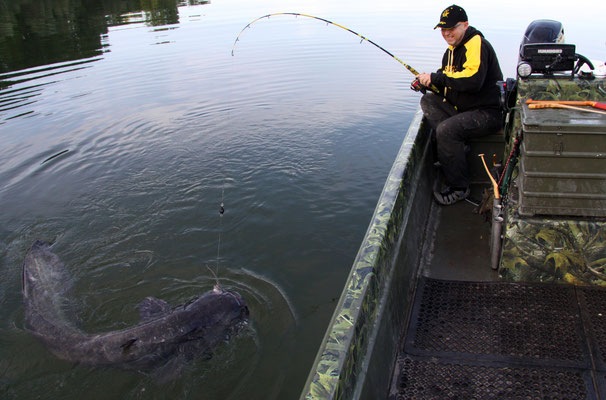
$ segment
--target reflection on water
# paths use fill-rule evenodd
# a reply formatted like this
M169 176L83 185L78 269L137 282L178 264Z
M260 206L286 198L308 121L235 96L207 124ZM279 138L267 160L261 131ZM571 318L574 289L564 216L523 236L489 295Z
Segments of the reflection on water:
M108 27L127 24L142 23L152 27L179 23L178 6L209 4L210 0L104 0L100 1L80 0L57 1L53 0L0 0L0 73L28 68L37 66L98 56L107 50L107 40Z
M89 67L89 64L102 59L104 53L111 51L108 39L108 29L115 26L135 24L146 26L159 27L157 31L176 29L179 19L178 7L193 6L210 4L210 0L107 0L99 1L71 0L63 2L52 0L39 1L35 0L0 0L0 103L0 116L10 112L6 119L20 118L29 115L33 111L13 112L13 111L33 104L41 93L43 87L58 82L48 78L53 76L72 72ZM9 90L16 85L20 85L18 89ZM35 83L43 79L45 83ZM168 43L160 41L156 44ZM33 82L23 85L27 81Z

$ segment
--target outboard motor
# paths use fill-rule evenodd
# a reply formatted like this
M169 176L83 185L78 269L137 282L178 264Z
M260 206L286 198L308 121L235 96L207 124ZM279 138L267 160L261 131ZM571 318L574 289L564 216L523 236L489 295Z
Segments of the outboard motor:
M530 43L564 43L564 31L562 23L557 21L542 19L531 22L527 28L521 43L520 48L521 49L523 45Z
M529 77L533 74L540 74L549 76L571 72L572 77L578 72L583 64L587 64L593 71L593 66L589 60L583 56L575 53L575 44L564 44L564 30L562 25L559 21L541 19L531 22L528 27L520 44L519 57L517 72L518 77L525 79Z

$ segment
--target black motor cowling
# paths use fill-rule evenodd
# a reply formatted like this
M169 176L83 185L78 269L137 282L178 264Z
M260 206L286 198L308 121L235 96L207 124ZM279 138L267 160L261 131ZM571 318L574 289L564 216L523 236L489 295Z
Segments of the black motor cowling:
M533 21L529 24L523 37L520 48L524 45L530 43L564 43L564 31L562 23L554 20L541 19Z
M542 19L531 22L527 28L520 45L517 73L519 78L527 78L533 74L538 74L551 76L555 74L569 73L573 76L579 72L580 67L584 64L588 64L592 70L593 66L589 60L575 52L576 48L574 44L564 44L564 30L561 22L550 20Z

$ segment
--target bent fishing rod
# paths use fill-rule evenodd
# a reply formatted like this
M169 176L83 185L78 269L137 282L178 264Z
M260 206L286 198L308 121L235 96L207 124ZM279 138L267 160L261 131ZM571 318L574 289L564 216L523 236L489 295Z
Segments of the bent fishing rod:
M241 36L246 29L251 27L251 25L258 21L266 18L268 19L272 16L291 15L299 18L299 16L319 20L338 27L347 31L361 38L361 42L366 41L379 49L400 63L415 76L419 75L419 72L411 66L403 62L403 61L387 50L373 41L346 27L323 18L301 13L271 13L273 14L268 14L255 19L246 25L239 33L234 42L232 49L232 55L233 57L236 45L239 41ZM423 91L420 84L417 79L411 83L411 88L416 91ZM431 88L426 88L437 94L440 94L438 89L433 84Z

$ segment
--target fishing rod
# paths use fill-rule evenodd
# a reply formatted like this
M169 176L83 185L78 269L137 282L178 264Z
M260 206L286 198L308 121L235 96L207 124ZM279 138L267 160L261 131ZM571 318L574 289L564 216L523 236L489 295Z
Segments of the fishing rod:
M255 19L246 25L239 33L234 42L232 49L232 55L233 57L236 45L244 31L257 21L267 18L268 19L272 16L291 15L297 17L301 16L318 20L325 22L325 23L333 25L345 30L361 38L361 42L366 41L373 45L400 63L415 76L419 75L419 72L411 66L405 63L389 51L384 48L373 41L346 27L323 18L301 13L271 13L273 14L268 14ZM411 84L411 88L416 91L419 91L420 87L417 79ZM439 90L434 86L427 88L439 95Z

